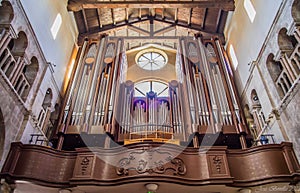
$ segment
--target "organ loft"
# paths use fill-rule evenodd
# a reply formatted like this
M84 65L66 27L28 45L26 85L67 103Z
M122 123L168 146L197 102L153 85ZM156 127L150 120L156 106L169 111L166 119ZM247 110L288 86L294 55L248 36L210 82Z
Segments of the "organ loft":
M245 148L249 146L251 137L245 123L230 72L229 62L218 39L210 39L206 40L200 37L183 37L178 40L178 50L167 53L152 45L138 51L134 58L127 58L124 46L124 39L114 37L104 36L95 41L85 40L77 61L78 65L73 75L72 83L69 88L67 97L58 132L58 149L67 149L85 146L95 146L108 147L116 145L125 145L146 142L168 143L198 148L201 145L227 145L233 148ZM134 60L148 78L137 81L130 80L130 76L135 79L140 78L131 71L132 67L128 64L128 60ZM170 64L171 69L161 74L157 73ZM174 76L174 80L165 81L167 76Z
M87 193L108 192L133 193L144 192L153 193L182 192L197 193L270 192L271 188L289 187L287 191L299 192L300 168L292 143L284 141L275 144L276 136L264 133L272 120L277 125L276 119L271 116L265 117L260 99L255 90L251 93L252 107L245 105L236 83L234 61L225 49L226 41L223 33L228 12L235 9L234 0L223 2L212 0L205 3L201 1L160 3L171 8L161 8L151 1L142 3L121 1L117 5L110 1L97 2L74 0L69 0L65 7L73 16L78 29L77 50L73 52L73 66L67 78L67 84L60 102L52 105L54 93L52 89L46 89L44 98L39 100L42 105L38 111L30 110L28 117L38 132L31 133L29 143L15 142L11 144L1 171L1 191L8 192ZM0 59L1 75L13 88L19 102L28 106L35 100L30 90L34 85L34 77L40 75L36 72L39 56L29 60L21 52L27 45L27 35L17 36L9 26L14 24L8 19L13 24L0 25ZM299 45L299 27L297 22L295 36L291 45L295 47ZM285 87L285 94L290 92L283 81L291 75L282 75L283 79L277 89ZM14 1L2 0L2 7L15 7ZM288 74L295 65L288 68L276 68ZM59 73L50 62L50 74ZM189 17L184 21L185 8L189 10ZM204 19L198 18L205 10ZM113 19L110 24L107 18ZM298 52L295 48L295 59Z

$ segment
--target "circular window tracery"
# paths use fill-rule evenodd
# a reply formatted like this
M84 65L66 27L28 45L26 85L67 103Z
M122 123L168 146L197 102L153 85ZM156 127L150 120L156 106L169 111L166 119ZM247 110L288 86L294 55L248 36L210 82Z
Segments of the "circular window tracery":
M167 57L165 53L159 50L155 49L149 49L151 50L146 50L139 53L136 58L137 65L143 69L152 71L154 70L158 70L162 68L166 65L167 61Z

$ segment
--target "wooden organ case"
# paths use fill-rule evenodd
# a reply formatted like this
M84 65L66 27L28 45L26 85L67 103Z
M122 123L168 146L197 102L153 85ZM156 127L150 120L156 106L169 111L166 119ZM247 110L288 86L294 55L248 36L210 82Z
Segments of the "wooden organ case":
M177 80L170 80L168 85L169 95L163 98L151 91L147 93L145 97L134 96L134 82L126 80L127 62L123 39L103 36L97 41L86 40L81 48L80 53L76 61L77 67L73 74L66 96L63 113L60 118L60 126L57 133L59 137L58 148L67 150L78 147L91 146L109 147L115 144L124 145L141 142L152 142L173 143L179 145L187 145L195 147L211 145L226 145L230 148L246 148L250 143L251 137L248 136L248 130L244 123L244 119L234 85L228 59L219 40L215 39L204 40L200 37L183 37L178 40L178 48L176 58L176 68Z

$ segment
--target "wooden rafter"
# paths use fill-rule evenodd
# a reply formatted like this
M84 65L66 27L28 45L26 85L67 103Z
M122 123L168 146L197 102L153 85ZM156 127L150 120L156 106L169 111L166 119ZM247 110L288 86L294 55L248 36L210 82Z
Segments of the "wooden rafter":
M147 31L141 28L134 26L130 24L126 27L129 29L144 35L148 35L151 34Z
M99 7L97 10L98 19L99 27L102 28L101 15L101 11Z
M176 8L175 11L174 17L175 23L178 19L178 8Z
M188 21L188 25L192 24L191 23L192 13L192 8L189 9Z
M222 9L226 11L233 11L235 7L234 4L234 0L209 0L187 1L160 1L150 0L136 1L138 0L132 1L112 1L106 2L106 1L84 0L73 0L72 2L68 4L68 10L74 11L78 11L84 8L217 8Z
M160 22L170 24L172 24L170 25L175 24L177 26L188 29L192 30L197 31L200 33L205 34L211 34L211 35L223 37L223 34L219 33L211 32L212 31L207 31L200 27L192 25L187 25L179 22L175 22L174 24L174 22L163 19L154 18L154 20Z
M125 18L126 23L129 19L128 8L125 8L125 15L126 13Z
M175 24L173 24L167 27L165 27L161 29L154 32L155 33L153 34L158 36L168 32L176 29L176 28Z
M84 37L96 35L102 33L107 33L112 30L119 30L125 28L129 25L132 24L130 25L134 24L147 21L149 19L145 18L140 19L130 20L126 22L124 21L125 22L116 23L116 25L111 24L109 25L103 25L101 29L97 28L99 29L90 30L89 32L83 33L80 34L80 35L83 39Z
M187 24L184 24L177 22L160 19L153 17L147 17L149 18L145 18L128 21L129 22L116 23L116 25L111 24L109 25L103 25L102 28L91 30L89 32L80 34L79 38L83 38L88 36L91 37L97 37L97 35L107 33L112 30L120 30L124 28L130 29L135 31L146 36L146 37L141 36L141 37L146 38L157 38L158 36L163 34L169 31L176 29L177 26L180 27L188 29L193 31L193 33L200 33L204 35L211 35L218 36L222 38L223 38L223 34L219 33L215 33L203 30L200 26L196 27L192 25L188 26ZM144 21L149 21L150 25L150 32L147 31L141 28L137 27L132 24L134 24L142 22L146 22ZM154 21L169 24L171 25L169 26L156 31L154 31L154 26L153 28ZM165 36L161 36L161 38L166 37L167 40L169 38Z
M86 16L85 11L86 10L82 9L82 13L84 21L85 28L88 33L89 29Z
M113 23L114 26L116 23L114 15L114 10L115 9L111 8L111 15Z

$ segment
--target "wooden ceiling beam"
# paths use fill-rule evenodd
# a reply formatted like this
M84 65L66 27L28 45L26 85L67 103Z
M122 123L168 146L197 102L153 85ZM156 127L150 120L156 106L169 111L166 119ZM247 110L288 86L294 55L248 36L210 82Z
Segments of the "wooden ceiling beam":
M116 23L114 14L114 10L115 9L111 8L111 14L113 25L117 24Z
M192 24L191 23L192 15L192 9L189 9L188 21L188 25Z
M145 35L149 35L151 33L141 28L134 26L130 24L126 27L129 29L141 34Z
M89 29L86 16L85 11L83 8L82 13L84 22L85 28L88 33Z
M126 27L131 24L131 25L136 23L143 22L147 21L149 19L147 18L143 18L140 20L141 19L132 20L127 21L129 22L116 23L114 26L113 24L107 25L103 25L102 28L95 29L88 32L79 34L79 39L81 38L97 36L100 34L104 34L107 33L112 30L119 30L124 28L128 28Z
M99 7L97 10L98 19L99 27L102 28L101 15L101 11Z
M154 35L160 36L158 35L163 35L163 34L173 30L176 30L176 28L175 24L170 25L172 26L165 27L161 29L154 32Z
M183 0L185 1L176 1L172 0L170 1L154 0L150 0L136 1L138 0L130 1L106 1L84 0L73 0L71 1L69 0L68 6L68 10L73 11L78 11L85 8L141 8L217 8L221 9L225 11L233 11L235 7L234 2L234 0L207 0L189 1Z
M217 33L205 30L203 28L194 26L195 25L189 25L178 22L175 22L175 24L174 23L174 21L169 21L164 19L162 20L163 19L154 18L154 21L156 21L169 24L171 25L175 25L179 27L180 27L192 30L195 32L195 31L199 31L198 32L203 34L204 35L210 34L211 35L222 37L225 36L221 33Z

